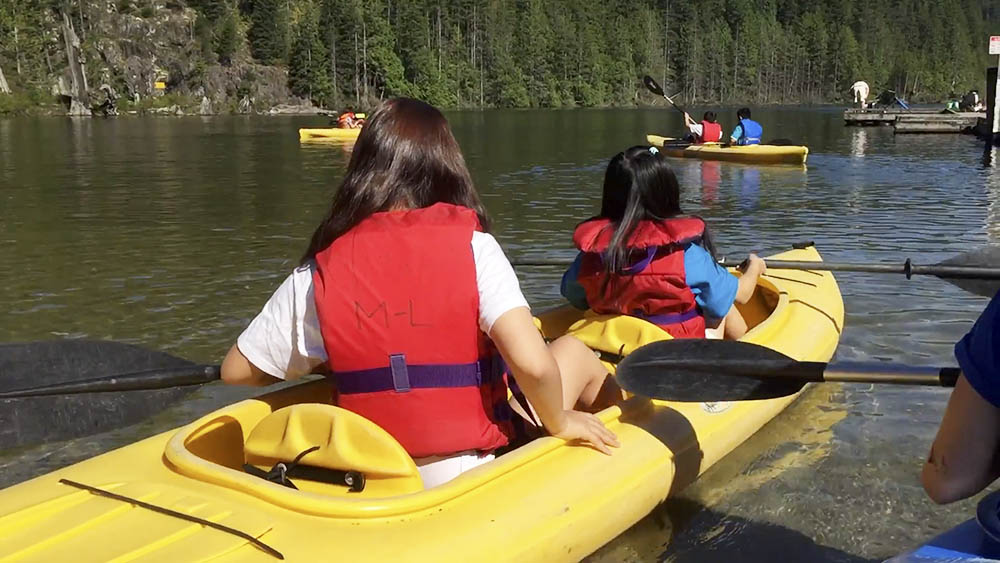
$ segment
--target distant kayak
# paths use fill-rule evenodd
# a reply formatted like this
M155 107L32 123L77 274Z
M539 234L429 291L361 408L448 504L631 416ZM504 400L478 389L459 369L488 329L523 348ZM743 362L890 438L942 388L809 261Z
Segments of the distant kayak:
M300 141L330 139L343 139L348 140L357 138L361 130L360 128L299 128Z
M713 160L768 164L805 164L808 153L808 147L804 146L760 145L728 146L717 143L694 144L682 141L674 138L655 135L646 135L647 143L660 148L667 156Z

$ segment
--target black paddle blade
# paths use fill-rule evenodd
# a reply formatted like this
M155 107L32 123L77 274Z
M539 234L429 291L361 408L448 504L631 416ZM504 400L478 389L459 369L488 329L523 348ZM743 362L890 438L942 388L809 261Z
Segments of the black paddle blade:
M955 256L938 264L938 266L962 266L992 268L1000 268L1000 245L987 245L972 251ZM993 297L1000 289L1000 280L992 279L965 279L946 276L939 277L968 292L987 297Z
M681 402L707 402L767 399L785 396L796 393L809 381L822 381L825 363L799 362L769 348L744 342L697 339L675 339L648 344L631 353L618 365L616 379L621 387L635 394L656 399Z
M9 399L0 399L0 450L51 441L68 439L104 431L141 421L193 391L194 387L161 389L153 391L122 391ZM168 354L118 342L83 340L58 340L39 342L0 344L0 391L10 391L56 384L72 384L91 379L153 370L193 367L194 363Z
M643 82L646 87L653 93L659 96L665 96L665 92L655 80L649 75L645 75L643 78Z

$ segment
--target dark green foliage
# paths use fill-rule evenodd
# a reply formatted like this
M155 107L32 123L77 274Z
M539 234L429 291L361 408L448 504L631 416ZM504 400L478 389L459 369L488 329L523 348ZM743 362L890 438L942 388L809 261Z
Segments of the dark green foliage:
M220 62L224 65L230 64L240 44L239 25L238 15L234 10L230 10L227 14L223 15L216 25L215 44L215 50Z
M330 66L327 49L318 28L318 12L312 4L308 4L302 12L296 25L293 44L289 57L289 74L288 85L293 94L309 99L321 106L329 102L332 90L329 74Z
M287 10L283 9L284 1L280 0L248 0L247 6L250 25L247 33L247 37L252 55L263 64L282 64L287 60L288 32L288 17Z
M201 68L217 63L238 65L245 61L247 48L256 63L288 67L291 91L335 109L349 104L362 110L391 95L412 95L445 107L588 107L654 102L638 80L644 73L656 77L670 93L682 93L684 101L750 104L844 101L854 80L866 80L875 92L891 88L912 101L940 101L976 87L983 93L984 68L996 62L986 55L986 37L1000 22L997 0L825 0L608 0L601 2L578 0L171 0L162 6L169 10L193 9L196 16L191 29ZM0 65L13 89L46 87L65 65L58 11L65 9L80 33L85 53L97 57L87 15L100 11L93 0L0 0ZM114 6L136 17L146 17L154 5L147 0L114 0Z

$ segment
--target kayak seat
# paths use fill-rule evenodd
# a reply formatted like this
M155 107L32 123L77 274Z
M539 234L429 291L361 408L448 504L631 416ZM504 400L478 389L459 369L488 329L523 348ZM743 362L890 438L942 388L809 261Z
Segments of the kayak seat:
M423 484L415 463L398 441L375 423L357 414L329 404L301 403L278 409L261 419L248 435L244 447L247 472L290 487L327 494L364 495L366 491L378 496L402 495L423 490Z
M635 317L624 315L604 315L588 310L582 318L569 326L565 333L577 338L600 355L602 362L614 374L616 364L625 356L644 345L653 342L670 339L671 335L651 322Z

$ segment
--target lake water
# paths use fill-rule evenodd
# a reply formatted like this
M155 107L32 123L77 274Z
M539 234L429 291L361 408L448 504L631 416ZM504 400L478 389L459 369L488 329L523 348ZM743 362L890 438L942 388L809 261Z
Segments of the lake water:
M0 342L87 337L135 343L199 362L216 363L297 260L345 169L350 150L342 144L299 144L296 128L324 125L323 118L182 117L161 119L0 119ZM947 398L947 391L855 385L816 387L693 486L593 556L595 561L882 560L972 515L972 500L942 509L927 501L918 483L919 470ZM690 160L673 160L682 184L684 210L707 218L721 254L741 259L747 251L774 252L811 239L828 260L931 264L1000 238L1000 169L984 164L983 147L971 137L956 135L894 136L891 128L845 129L837 108L768 108L754 112L769 137L791 138L811 147L807 166L758 166ZM615 110L459 112L448 114L503 246L511 257L572 259L570 234L575 224L597 211L604 168L612 154L643 141L646 133L676 134L682 122L675 112L648 110ZM866 359L930 365L952 365L952 348L987 302L939 280L853 274L840 274L847 316L837 359ZM212 385L141 424L81 439L0 453L0 487L13 483L186 422L202 412L247 395L249 391ZM558 303L558 271L527 267L519 273L529 301L538 309Z

